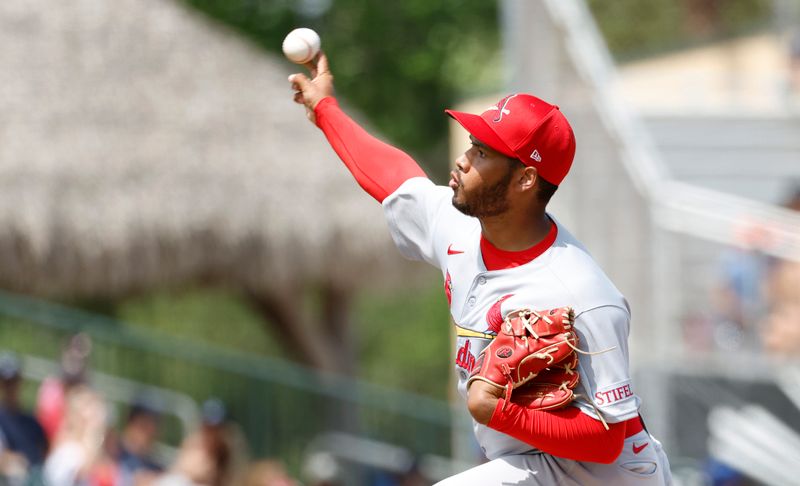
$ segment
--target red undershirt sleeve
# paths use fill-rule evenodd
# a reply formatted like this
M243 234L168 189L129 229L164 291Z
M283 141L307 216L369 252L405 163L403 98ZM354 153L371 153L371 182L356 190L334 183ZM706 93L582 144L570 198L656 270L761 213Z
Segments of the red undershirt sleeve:
M326 97L319 102L315 108L316 124L322 130L332 147L353 175L360 186L380 203L406 180L415 177L428 177L417 163L406 153L373 137L342 111L334 97Z
M502 432L554 456L580 461L596 462L610 464L620 455L624 444L626 427L624 423L609 424L609 430L605 430L601 422L583 413L577 407L567 407L559 410L547 411L533 410L511 403L504 404L505 400L500 398L488 426L493 429Z

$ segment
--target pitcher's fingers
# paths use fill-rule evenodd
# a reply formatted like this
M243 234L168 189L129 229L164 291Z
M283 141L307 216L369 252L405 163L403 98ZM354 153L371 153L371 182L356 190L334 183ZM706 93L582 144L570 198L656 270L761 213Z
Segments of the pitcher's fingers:
M321 72L326 72L328 68L327 59L323 51L319 51L312 60L304 64L309 70L312 79L316 78ZM325 61L324 66L320 66L320 60L325 56Z
M297 91L302 91L306 89L310 82L308 78L303 74L299 73L290 75L288 79L291 84L293 89Z
M303 64L308 70L310 78L313 79L318 75L318 71L317 62L319 57L319 53L311 60Z
M328 59L324 52L320 51L317 57L316 62L316 66L317 74L322 73L329 73L330 69L329 68L329 64Z
M293 97L293 101L298 104L304 104L304 100L303 93L301 92L296 92Z

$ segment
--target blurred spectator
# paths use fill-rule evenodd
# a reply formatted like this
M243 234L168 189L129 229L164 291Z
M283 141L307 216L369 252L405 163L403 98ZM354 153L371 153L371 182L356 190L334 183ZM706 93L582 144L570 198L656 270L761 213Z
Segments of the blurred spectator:
M60 428L65 413L66 397L70 389L86 382L86 371L88 358L90 354L92 345L91 340L87 334L78 334L71 337L62 350L60 376L46 378L42 383L38 393L36 409L36 416L43 427L48 438L51 442Z
M156 486L187 486L191 485L220 486L231 484L235 475L237 459L244 456L244 452L237 449L237 435L232 423L228 420L225 405L219 399L209 399L202 405L202 422L198 430L186 437L182 443L175 461L169 472L157 479Z
M764 290L764 282L767 277L770 261L760 250L763 240L762 231L756 226L751 226L739 236L741 248L735 248L724 252L720 260L720 280L712 295L712 343L716 349L729 350L746 348L759 350L760 342L758 324L766 309L766 302Z
M766 348L771 351L786 354L800 354L800 262L780 260L776 263L770 275L768 285L770 300L770 311L764 325L764 339ZM800 187L798 187L787 200L785 207L792 210L800 212Z
M224 482L228 453L224 443L217 442L199 431L190 435L183 440L174 463L169 472L156 480L156 486L187 486L191 485L218 486L228 484Z
M341 485L340 478L342 475L341 467L335 458L329 452L316 452L307 456L303 465L303 475L309 485L314 486L337 486Z
M742 248L729 251L722 257L722 279L713 297L714 320L714 342L716 347L724 350L745 348L766 348L772 351L800 352L800 263L770 258L760 251L764 246L775 244L766 228L751 224L747 230L740 234ZM800 186L791 192L784 205L787 209L800 212Z
M785 304L778 307L770 313L765 323L766 330L764 339L766 348L774 353L790 355L795 355L800 354L800 304ZM800 276L800 266L795 263L795 267L794 273Z
M228 451L228 455L222 480L224 484L240 481L249 466L249 452L246 438L238 424L229 417L227 408L220 399L211 397L202 404L202 420L201 429L207 436L214 437L215 441L224 443Z
M768 286L770 301L770 310L764 324L764 337L765 347L771 351L786 354L800 354L800 262L782 260L775 263L769 278ZM800 187L797 187L787 201L784 206L794 211L800 212Z
M126 421L119 438L117 457L118 475L117 486L129 486L148 482L164 471L164 467L153 458L153 448L159 435L161 416L147 397L140 397L130 408Z
M732 249L724 253L721 259L720 284L715 288L712 298L712 345L721 350L766 348L773 351L800 352L800 263L775 259L766 255L762 250L768 246L778 244L769 228L756 224L748 224L739 234L740 248ZM783 206L791 210L800 212L800 185L790 193Z
M211 399L204 402L202 409L203 414L201 427L199 433L215 465L215 473L210 484L215 485L224 485L231 478L232 446L230 439L227 433L227 411L222 402L217 399Z
M433 483L425 477L419 467L419 463L416 460L410 467L399 479L398 486L429 486Z
M156 486L183 486L200 485L211 486L215 484L218 477L218 465L211 449L200 434L193 434L183 440L174 463L168 473L158 478L155 482Z
M45 461L44 472L45 483L49 486L73 486L79 484L98 484L92 480L97 466L103 459L104 450L103 445L106 434L108 407L102 397L85 385L78 385L70 388L65 398L66 405L61 426L54 440L51 453Z
M276 460L261 460L249 466L242 482L242 486L297 486L298 484L295 480L290 477L282 463Z
M707 477L709 486L750 486L755 484L750 480L743 474L734 468L713 458L709 458L704 466L704 471Z
M20 399L21 375L21 367L18 359L13 353L1 353L0 358L0 388L2 392L2 402L0 402L0 474L10 482L14 482L13 478L20 480L24 479L31 467L38 467L42 465L48 448L48 443L44 431L38 421L31 415L22 410Z

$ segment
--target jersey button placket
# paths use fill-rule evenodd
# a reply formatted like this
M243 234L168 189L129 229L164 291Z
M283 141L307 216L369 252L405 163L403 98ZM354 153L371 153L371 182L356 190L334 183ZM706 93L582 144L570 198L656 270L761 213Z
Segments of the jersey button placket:
M471 296L468 300L468 303L470 307L474 307L476 303L477 300L475 296Z

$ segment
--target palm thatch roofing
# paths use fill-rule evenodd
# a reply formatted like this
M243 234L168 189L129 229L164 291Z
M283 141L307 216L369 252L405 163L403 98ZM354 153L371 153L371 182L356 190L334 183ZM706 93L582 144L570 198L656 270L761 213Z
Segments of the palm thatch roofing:
M0 9L0 287L45 295L118 296L156 285L169 285L199 278L234 282L258 293L315 280L348 285L367 282L408 267L391 245L379 205L359 189L319 132L292 101L286 78L293 66L264 53L171 0L73 0L65 3L42 0L7 0Z

